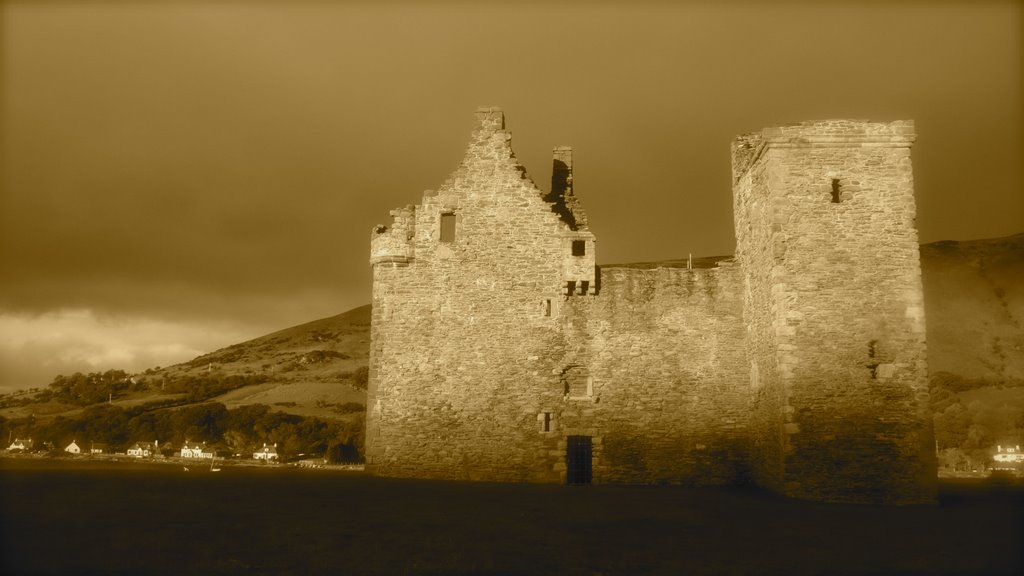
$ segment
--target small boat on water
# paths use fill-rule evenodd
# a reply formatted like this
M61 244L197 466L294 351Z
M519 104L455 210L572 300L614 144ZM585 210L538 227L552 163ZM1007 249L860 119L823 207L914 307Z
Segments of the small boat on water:
M185 472L189 472L190 471L188 467L184 467L183 465L183 468Z

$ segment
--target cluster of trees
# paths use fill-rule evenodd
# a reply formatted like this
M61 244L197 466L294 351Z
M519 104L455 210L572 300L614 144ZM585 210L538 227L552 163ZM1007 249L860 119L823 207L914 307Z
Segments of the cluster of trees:
M76 372L70 376L59 375L44 389L36 395L36 401L43 402L52 400L73 405L86 406L122 396L132 390L145 390L145 384L138 380L132 378L131 375L121 370L107 370L109 371L84 374Z
M253 373L225 375L221 373L214 372L194 375L188 374L164 381L157 382L155 378L151 381L150 388L161 388L164 392L173 393L184 393L188 402L200 402L241 387L263 383L269 379L266 375Z
M53 401L78 406L87 406L124 397L131 393L149 390L185 394L186 403L202 402L235 389L268 381L270 377L266 373L226 374L217 371L169 376L152 369L134 376L122 370L114 369L85 374L77 372L69 376L57 375L47 387L39 390L33 389L31 394L11 394L0 397L0 407L18 406ZM349 382L353 387L366 390L368 382L368 367L362 366L354 370L338 373L338 378ZM321 362L335 357L344 358L344 354L332 351L316 350L306 355L311 358L310 362Z
M217 372L192 375L187 374L170 378L160 374L148 371L142 375L133 376L122 370L110 370L86 374L76 373L69 376L59 375L45 388L39 391L31 398L26 398L24 403L44 402L53 401L79 406L87 406L123 397L130 393L148 390L158 390L169 393L183 393L187 402L201 402L237 388L264 382L268 379L266 375L256 373L227 375Z
M170 377L156 369L134 376L122 370L56 376L48 386L28 394L4 395L0 400L0 407L17 406L53 401L85 408L75 417L59 416L44 421L29 417L11 420L0 417L0 432L5 440L10 435L34 439L37 447L49 445L59 452L71 441L102 443L122 452L136 442L157 440L170 451L179 449L185 440L205 442L224 454L248 453L265 443L276 443L282 458L304 454L322 454L333 460L350 462L362 460L363 418L355 417L339 422L276 412L266 405L252 405L229 410L222 404L207 401L231 390L268 381L267 374L255 373L226 375L220 372L178 375ZM126 408L108 402L147 390L158 391L181 396ZM355 387L366 389L368 368L363 367L340 375ZM357 413L365 409L361 403L330 405L341 414ZM321 361L344 355L318 351L314 359Z
M16 407L21 406L26 406L37 402L38 395L40 392L40 388L29 388L24 390L20 390L4 394L0 394L0 408Z
M992 466L992 449L999 444L1015 446L1024 443L1024 413L1014 406L1004 405L995 406L978 400L973 401L965 405L958 392L971 389L971 385L952 375L939 374L932 381L930 393L935 435L940 466L953 470L984 470Z
M325 350L313 350L306 353L301 356L301 360L304 362L313 363L329 362L333 359L347 359L351 357L347 354L331 350Z
M79 416L72 418L59 416L44 422L31 417L18 420L0 420L0 430L19 437L32 438L37 446L52 445L55 452L60 453L71 441L103 443L118 451L124 451L136 442L160 442L162 449L172 452L179 449L185 441L204 442L222 455L239 454L251 456L253 449L275 442L282 459L304 455L322 455L333 461L353 462L362 460L363 420L329 421L272 411L269 406L259 404L230 409L219 403L207 403L168 408L164 402L144 405L127 409L104 403L88 407Z

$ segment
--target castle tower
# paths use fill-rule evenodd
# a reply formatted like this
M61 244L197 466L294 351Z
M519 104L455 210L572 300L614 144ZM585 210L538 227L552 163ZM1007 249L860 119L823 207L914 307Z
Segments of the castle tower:
M743 273L750 383L753 395L753 474L760 483L788 495L822 500L904 503L927 501L934 497L934 457L929 413L924 314L910 155L914 132L912 121L885 123L838 120L767 129L737 138L732 147L737 260Z

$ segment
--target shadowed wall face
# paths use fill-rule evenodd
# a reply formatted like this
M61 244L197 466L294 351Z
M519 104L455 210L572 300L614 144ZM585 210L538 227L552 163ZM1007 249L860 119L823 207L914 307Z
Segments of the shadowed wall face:
M934 459L928 401L924 314L910 155L914 134L911 122L883 124L846 121L829 121L763 131L756 137L738 140L734 148L736 186L738 257L750 285L746 302L753 329L748 345L761 379L756 385L756 421L762 449L757 467L759 480L789 495L834 500L913 502L931 500L934 493Z

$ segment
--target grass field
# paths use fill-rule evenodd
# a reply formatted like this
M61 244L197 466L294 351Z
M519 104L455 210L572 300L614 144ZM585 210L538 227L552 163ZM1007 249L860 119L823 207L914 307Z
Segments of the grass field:
M365 404L366 398L365 391L354 388L346 384L334 382L291 382L285 383L269 382L233 390L211 400L222 403L229 409L252 404L270 405L273 409L308 417L317 417L327 419L337 419L342 416L335 410L337 405L349 402Z
M290 469L227 468L220 474L185 473L176 467L127 464L76 464L0 461L0 554L3 574L581 574L585 575L714 574L1021 574L1024 536L1024 487L943 483L940 501L935 506L897 507L820 504L788 500L752 490L663 486L568 486L441 482L382 479L361 474Z

